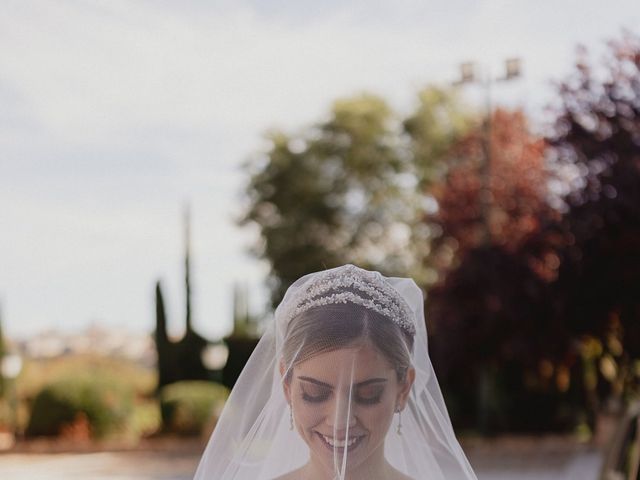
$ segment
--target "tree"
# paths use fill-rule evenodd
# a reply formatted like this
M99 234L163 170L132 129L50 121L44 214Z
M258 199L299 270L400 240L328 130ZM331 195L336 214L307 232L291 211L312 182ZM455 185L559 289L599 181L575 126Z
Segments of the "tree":
M185 264L185 334L179 341L170 341L167 331L167 319L164 304L164 299L159 280L156 284L155 291L156 317L156 327L154 335L158 357L158 383L156 393L159 394L164 385L184 380L212 380L215 374L204 365L203 354L210 342L195 331L192 325L190 266L190 219L189 210L185 209Z
M449 160L451 147L458 142L472 129L477 120L477 116L461 99L456 90L435 86L429 86L418 92L418 105L408 118L403 121L404 130L411 140L409 154L418 179L417 190L423 193L428 193L430 188L435 182L440 181L451 167Z
M353 261L365 267L375 265L390 271L399 271L409 262L402 248L408 218L406 189L402 184L402 174L408 171L408 166L400 151L398 130L394 128L392 111L382 99L372 95L364 94L357 97L336 101L327 120L298 135L290 136L280 132L270 134L271 149L264 155L246 164L250 177L247 189L249 205L239 224L255 223L260 228L261 242L252 249L253 253L268 260L271 267L269 283L274 308L294 280L307 273Z
M465 138L477 123L477 114L462 102L456 90L434 86L429 86L418 92L418 105L412 113L403 123L404 132L409 137L408 156L416 177L414 215L414 223L410 226L411 236L408 249L412 250L415 266L406 272L420 285L429 288L438 278L439 261L442 251L437 247L443 229L433 220L433 214L437 209L436 187L456 165L451 156L451 148Z
M611 43L603 63L594 66L583 50L573 74L558 85L559 101L554 111L553 131L547 139L546 159L554 169L553 186L565 188L560 212L549 211L518 179L527 180L520 172L505 183L508 195L527 200L534 210L504 209L508 222L500 230L512 233L501 241L495 234L495 214L490 217L491 245L477 247L478 212L474 210L472 190L479 188L471 173L458 175L459 189L451 179L441 198L442 212L443 230L452 232L460 255L443 282L430 292L429 307L440 335L438 358L442 359L440 371L467 374L471 364L477 373L458 382L464 392L477 398L502 388L507 394L498 413L528 410L532 399L545 399L546 413L540 420L555 420L548 427L570 426L584 414L593 428L598 411L622 406L624 401L640 393L640 70L640 38L627 34ZM521 229L518 219L527 218L533 211L534 229ZM492 182L494 209L506 205ZM533 175L528 180L532 185L548 183L543 176ZM523 421L522 415L512 415L508 422ZM518 142L512 139L504 147L515 148ZM447 347L455 343L458 354ZM456 200L465 208L455 208Z
M434 185L433 192L439 208L432 219L442 233L436 246L456 251L455 258L462 259L467 251L485 245L498 245L510 252L516 251L531 234L539 228L541 220L554 213L546 201L548 195L546 186L549 175L545 168L545 140L530 133L527 119L522 111L510 111L498 109L492 113L491 148L489 187L491 202L486 224L481 211L482 203L480 198L483 185L481 170L482 164L486 161L483 149L483 129L478 127L471 130L455 144L449 153L451 167L442 181ZM438 264L445 270L448 262L446 258ZM447 258L454 258L449 254Z
M426 220L437 226L442 233L432 245L441 280L429 290L427 308L431 334L439 337L432 350L439 376L452 391L451 398L459 398L460 408L456 416L461 423L474 424L484 431L493 429L547 427L552 420L549 409L539 410L543 419L531 415L521 419L518 411L528 400L515 393L528 390L529 400L533 397L529 372L536 372L549 344L548 336L554 327L547 322L550 316L544 298L548 289L548 280L534 267L537 256L527 250L530 240L555 214L547 202L546 184L548 176L544 163L545 141L531 133L524 112L498 109L492 114L490 173L488 185L491 201L488 217L483 216L481 197L483 185L482 168L486 160L483 148L484 132L480 126L472 129L455 143L448 154L451 166L441 180L433 185L432 190L439 209Z
M548 372L548 358L555 358L559 336L552 321L551 308L547 301L550 287L531 267L527 255L507 251L499 245L471 249L455 268L428 292L427 313L431 323L431 333L437 338L431 345L432 358L439 378L448 393L447 398L457 425L478 428L485 433L498 430L545 430L570 427L572 419L564 418L557 408L557 399L566 392L566 369Z
M249 307L248 288L243 284L235 284L233 291L233 329L231 333L223 339L228 348L228 355L227 360L222 371L222 383L229 388L233 388L246 363L260 340L258 319L250 314Z
M579 351L584 363L583 384L588 398L591 415L610 404L620 406L625 398L639 393L640 375L640 71L640 37L625 32L620 39L610 41L603 61L595 66L585 49L581 49L574 73L558 85L561 102L555 113L554 133L550 136L553 160L559 170L573 177L574 186L565 197L565 213L558 228L566 240L558 252L561 263L556 289L556 322L562 322L579 341Z
M247 188L248 204L239 225L254 224L258 226L261 239L251 250L254 255L268 260L271 266L269 282L274 308L294 280L307 273L350 262L392 274L410 275L420 281L427 278L423 256L428 254L429 232L423 228L424 198L417 185L428 185L440 169L441 155L456 136L455 131L465 124L460 103L454 95L442 89L429 88L420 93L416 110L402 122L381 97L365 94L334 102L328 119L294 136L274 131L269 137L271 146L267 153L247 162L246 168L250 178Z
M164 386L174 381L178 377L175 359L172 354L174 353L172 343L168 337L167 328L167 321L161 285L159 280L155 287L156 326L154 334L157 356L158 381L157 388L157 392Z

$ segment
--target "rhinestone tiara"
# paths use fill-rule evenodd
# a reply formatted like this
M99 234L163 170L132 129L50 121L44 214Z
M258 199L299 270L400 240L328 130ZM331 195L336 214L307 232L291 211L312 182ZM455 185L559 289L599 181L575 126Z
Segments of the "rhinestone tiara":
M348 303L357 304L385 316L411 335L415 334L415 326L412 320L413 314L409 306L403 298L383 277L379 272L369 271L350 264L321 272L294 294L283 313L283 319L285 326L298 315L314 307L331 304Z

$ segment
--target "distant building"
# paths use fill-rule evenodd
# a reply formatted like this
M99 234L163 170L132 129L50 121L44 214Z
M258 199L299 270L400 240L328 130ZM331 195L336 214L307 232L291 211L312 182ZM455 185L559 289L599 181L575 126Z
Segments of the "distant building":
M92 325L83 331L76 333L67 333L54 330L46 331L24 340L14 341L15 346L19 353L26 358L37 359L52 359L65 356L84 355L96 355L115 358L123 358L151 368L156 365L156 352L152 334L135 334L125 331L121 328L109 328L97 325Z

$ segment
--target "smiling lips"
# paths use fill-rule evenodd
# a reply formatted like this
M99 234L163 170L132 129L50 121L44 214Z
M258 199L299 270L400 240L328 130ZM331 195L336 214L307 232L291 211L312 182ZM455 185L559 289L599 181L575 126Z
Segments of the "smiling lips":
M326 446L332 449L337 448L343 448L346 446L348 450L354 449L360 442L364 437L364 435L356 436L349 437L348 440L335 440L335 439L316 432Z

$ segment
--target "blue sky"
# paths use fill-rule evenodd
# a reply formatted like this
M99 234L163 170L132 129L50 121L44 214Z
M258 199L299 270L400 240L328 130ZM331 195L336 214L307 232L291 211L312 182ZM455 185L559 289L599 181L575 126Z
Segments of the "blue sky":
M297 130L324 117L333 99L366 90L384 95L399 112L410 111L416 90L428 83L454 80L459 62L474 58L496 72L505 58L516 54L524 59L524 79L494 92L497 102L526 107L535 117L552 97L549 80L562 77L569 69L577 42L598 48L604 39L618 35L622 26L640 32L640 10L634 1L461 1L215 1L39 1L5 1L0 12L0 274L0 303L3 325L10 335L23 336L50 328L77 329L95 321L145 332L153 327L153 284L160 277L164 283L172 329L178 333L183 319L181 208L187 200L192 205L193 231L195 324L200 331L214 337L230 329L232 283L240 280L250 285L256 310L264 300L262 285L266 267L243 253L256 232L236 229L231 219L243 208L241 162L263 149L262 134L270 128Z

